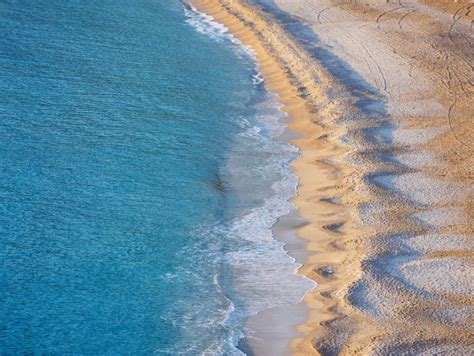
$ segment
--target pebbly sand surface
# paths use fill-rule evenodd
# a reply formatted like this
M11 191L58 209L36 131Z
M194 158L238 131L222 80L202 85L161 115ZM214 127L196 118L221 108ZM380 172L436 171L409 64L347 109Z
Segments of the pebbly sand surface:
M474 354L474 302L473 241L474 67L474 4L462 1L388 1L266 0L195 0L195 5L225 24L240 39L255 50L268 89L279 94L280 101L293 119L291 128L301 136L293 142L302 149L302 157L293 164L300 179L299 194L294 202L308 223L297 231L305 241L309 255L300 272L314 279L320 285L304 299L310 311L308 321L298 327L299 335L290 342L294 354L440 354L461 355ZM261 344L252 346L257 354L278 354Z

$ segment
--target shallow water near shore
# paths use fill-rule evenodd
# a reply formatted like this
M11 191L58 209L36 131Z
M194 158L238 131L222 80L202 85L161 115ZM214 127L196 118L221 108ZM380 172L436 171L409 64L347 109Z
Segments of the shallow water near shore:
M0 40L1 102L1 162L0 193L2 200L0 256L3 264L0 280L1 292L0 351L7 353L134 353L239 354L238 340L245 336L244 325L249 317L265 310L297 304L314 283L295 274L299 264L286 253L282 242L275 239L271 229L280 218L295 208L288 202L296 193L297 179L289 166L300 152L280 137L288 121L275 101L275 96L265 91L253 54L227 33L226 28L180 1L103 2L97 5L39 1L26 7L13 1L1 4L3 36Z

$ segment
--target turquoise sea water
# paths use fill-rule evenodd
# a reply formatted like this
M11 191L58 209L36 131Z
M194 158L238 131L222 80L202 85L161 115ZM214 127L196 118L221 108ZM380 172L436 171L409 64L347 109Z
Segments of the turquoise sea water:
M258 76L258 69L250 51L226 33L226 29L180 1L37 1L0 1L0 170L0 353L77 354L238 354L237 341L245 335L243 327L247 317L270 307L298 302L311 284L294 275L297 266L271 234L270 227L293 207L286 201L295 194L296 178L288 166L298 153L295 147L277 139L285 125L285 118Z

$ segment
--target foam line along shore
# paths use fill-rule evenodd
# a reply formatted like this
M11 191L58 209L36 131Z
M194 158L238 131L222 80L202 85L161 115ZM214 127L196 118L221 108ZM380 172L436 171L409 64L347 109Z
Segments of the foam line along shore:
M287 128L288 115L283 111L275 93L266 90L254 51L229 32L227 27L208 14L199 11L190 4L186 4L184 9L189 24L201 34L210 38L218 44L231 46L238 58L253 67L252 81L254 94L249 115L238 119L243 130L237 134L231 147L221 179L228 194L223 216L232 215L231 222L221 227L223 235L233 243L225 249L221 270L215 280L218 287L228 299L231 304L224 324L232 333L231 343L244 352L270 353L285 354L289 352L288 342L297 335L295 327L307 319L307 309L302 301L307 292L315 288L315 283L307 277L296 273L305 259L293 257L293 252L305 250L301 242L294 234L294 226L302 223L294 205L289 201L296 195L297 177L289 165L299 154L298 148L289 142L289 137L294 136ZM268 332L268 327L273 328L273 332Z

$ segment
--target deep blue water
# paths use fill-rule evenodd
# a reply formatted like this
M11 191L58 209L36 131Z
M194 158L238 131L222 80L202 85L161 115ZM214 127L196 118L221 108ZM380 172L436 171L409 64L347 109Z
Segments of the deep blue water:
M279 303L290 303L301 297L303 287L294 278L294 264L268 229L291 208L287 201L294 193L296 181L288 166L298 153L293 146L273 139L284 125L284 118L260 82L255 63L248 53L219 26L177 0L93 1L38 0L33 2L0 1L0 264L0 353L148 354L152 353L229 354L240 352L234 346L242 333L242 326L249 315ZM276 272L281 282L285 273L296 285L288 295L271 295ZM264 261L279 262L281 271L266 271Z

